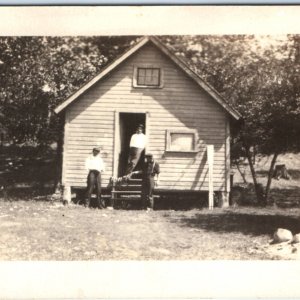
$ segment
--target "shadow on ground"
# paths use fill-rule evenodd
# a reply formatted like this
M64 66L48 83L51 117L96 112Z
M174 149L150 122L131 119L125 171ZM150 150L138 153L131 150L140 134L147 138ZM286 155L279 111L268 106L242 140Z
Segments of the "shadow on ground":
M299 216L266 215L258 215L230 212L226 211L221 213L196 214L194 217L184 217L172 221L182 226L200 229L220 233L237 232L247 235L259 236L260 235L272 235L277 228L284 228L290 230L293 234L300 233L300 221Z
M172 193L170 194L166 193L162 193L159 198L155 198L154 210L166 210L185 211L195 209L201 209L208 206L207 193L192 193ZM116 200L113 206L117 209L134 210L142 210L142 202L139 197L134 200ZM77 195L75 199L74 198L74 203L79 204L83 204L84 200L86 196L86 192L84 189L76 190ZM110 190L103 190L102 196L105 200L106 206L110 206ZM92 206L95 207L95 201L96 200L92 199Z

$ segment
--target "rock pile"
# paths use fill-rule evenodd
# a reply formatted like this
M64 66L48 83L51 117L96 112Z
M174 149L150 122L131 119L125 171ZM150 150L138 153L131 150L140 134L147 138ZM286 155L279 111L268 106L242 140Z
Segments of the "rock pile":
M275 232L273 236L273 240L271 241L269 246L268 249L266 249L268 253L278 256L283 259L295 259L299 260L300 258L300 233L296 234L293 236L292 232L286 229L278 228Z
M288 242L293 240L293 236L292 232L286 229L278 228L275 232L273 236L273 240L272 242L273 244L276 243Z
M293 238L293 241L291 242L296 243L300 243L300 232L299 234L295 234Z

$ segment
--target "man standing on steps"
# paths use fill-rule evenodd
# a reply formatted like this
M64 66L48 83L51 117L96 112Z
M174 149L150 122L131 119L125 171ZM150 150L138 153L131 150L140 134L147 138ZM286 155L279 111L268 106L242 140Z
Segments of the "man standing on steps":
M88 156L85 162L85 166L88 172L87 181L87 196L85 200L85 207L90 207L90 205L91 195L94 189L95 186L96 188L97 206L99 209L106 207L102 201L101 196L101 173L105 170L105 166L102 158L100 155L101 150L100 147L95 147L92 151L92 155Z
M160 168L159 164L153 159L153 155L149 153L145 155L145 160L143 164L143 168L142 171L136 171L131 174L142 174L142 193L141 197L142 203L144 209L153 209L154 207L154 203L153 194L155 186L159 184L158 181L159 180ZM157 176L156 182L155 180L155 176Z
M147 143L147 139L144 133L143 132L144 127L141 123L136 129L136 133L132 135L130 142L130 146L128 162L127 168L125 174L126 175L130 174L134 169L138 163L142 153L143 152L145 148Z

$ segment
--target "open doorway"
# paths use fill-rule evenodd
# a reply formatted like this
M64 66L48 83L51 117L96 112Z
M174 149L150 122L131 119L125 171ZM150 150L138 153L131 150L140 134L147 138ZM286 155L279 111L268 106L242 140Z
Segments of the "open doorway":
M146 113L120 113L119 118L119 122L120 144L119 161L118 170L118 176L123 176L126 170L129 152L129 146L131 137L135 132L138 125L143 124L146 131ZM140 169L140 165L144 158L144 152L143 152L140 160L136 168L137 170Z

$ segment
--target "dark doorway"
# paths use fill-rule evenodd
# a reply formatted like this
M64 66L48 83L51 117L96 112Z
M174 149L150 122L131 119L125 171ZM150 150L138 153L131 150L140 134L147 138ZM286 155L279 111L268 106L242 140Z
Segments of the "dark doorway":
M128 158L129 152L129 147L131 136L135 133L136 129L139 124L143 124L146 131L146 114L142 113L120 113L119 120L120 144L119 161L118 172L118 176L123 176L125 172L127 165ZM144 154L143 152L140 161L136 167L136 171L140 168L140 165L144 158Z

